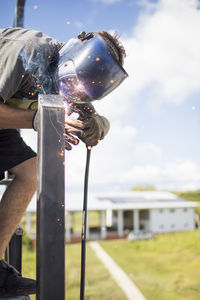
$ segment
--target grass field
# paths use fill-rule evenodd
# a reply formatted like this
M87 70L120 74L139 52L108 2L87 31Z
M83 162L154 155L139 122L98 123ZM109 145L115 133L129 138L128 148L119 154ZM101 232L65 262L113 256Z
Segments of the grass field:
M136 284L145 296L147 300L200 300L200 232L196 231L187 232L157 235L153 240L133 242L122 240L105 241L100 243L103 247ZM126 300L126 297L112 279L107 271L99 261L90 247L87 248L86 285L86 295L85 299L96 300ZM72 300L79 299L80 268L80 244L66 245L66 300ZM23 275L35 278L35 251L29 251L25 250L23 253ZM35 299L32 295L32 300Z
M106 269L100 262L90 247L87 247L87 256L86 260L87 264L86 269L86 274L85 299L88 300L126 300L126 297L116 283L114 282L109 273ZM74 244L72 245L67 245L66 248L66 300L79 300L80 286L80 244ZM35 251L28 251L25 247L23 250L23 275L28 277L35 278ZM35 300L35 296L31 296L31 300Z
M200 300L200 232L196 231L191 232L187 232L157 235L154 240L133 242L123 240L116 242L117 241L101 242L100 244L132 279L143 293L147 300Z

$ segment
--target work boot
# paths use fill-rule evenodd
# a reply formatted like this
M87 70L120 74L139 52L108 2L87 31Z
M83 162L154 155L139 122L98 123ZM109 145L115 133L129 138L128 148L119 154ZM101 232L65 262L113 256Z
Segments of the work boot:
M26 278L22 277L20 273L12 266L7 263L6 261L2 260L0 260L0 295L24 295L35 294L36 292L36 280Z

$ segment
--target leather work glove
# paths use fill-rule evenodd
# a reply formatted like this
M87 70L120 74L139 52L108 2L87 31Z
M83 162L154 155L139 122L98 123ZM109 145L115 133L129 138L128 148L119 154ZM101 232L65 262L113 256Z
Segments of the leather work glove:
M68 110L67 114L69 115L73 113L74 112L79 114L79 116L78 120L82 121L82 126L81 131L77 131L76 134L80 140L84 142L88 148L88 146L94 147L93 146L97 145L98 142L103 139L106 134L108 133L110 126L109 122L105 117L98 115L92 103L85 103L81 104L73 103L68 103Z
M65 149L69 151L70 150L72 149L71 143L73 145L78 145L79 143L79 139L85 143L87 147L90 146L92 147L98 144L99 141L103 139L108 132L110 127L109 121L104 117L97 114L96 112L89 117L88 117L84 119L76 119L69 116L72 112L71 110L67 111L66 109L65 120ZM38 113L37 111L36 111L33 118L33 122L32 122L34 130L37 131Z
M84 136L84 131L87 127L88 128L87 120L79 120L71 117L67 115L65 115L65 149L67 150L71 150L72 148L73 147L69 144L78 145L79 141L78 137L79 138L82 138L80 137ZM78 138L74 137L77 136Z
M95 114L90 117L86 119L82 122L85 122L83 130L84 134L79 136L80 140L85 143L87 147L90 146L92 147L97 145L99 141L103 139L108 132L110 127L109 121L104 117L97 114Z
M78 145L79 143L79 139L75 137L75 136L79 137L84 135L84 129L89 127L88 126L87 121L78 120L67 115L65 115L65 135L64 133L65 141L65 149L69 151L70 150L72 149L71 143L73 145ZM34 118L33 116L32 126L35 131L37 131L38 127L38 111L35 111Z

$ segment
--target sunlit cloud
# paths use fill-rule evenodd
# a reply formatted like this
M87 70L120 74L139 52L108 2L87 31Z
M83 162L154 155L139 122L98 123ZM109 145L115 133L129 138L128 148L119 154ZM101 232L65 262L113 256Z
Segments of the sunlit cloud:
M200 180L200 166L191 161L184 161L180 163L172 163L162 164L161 166L150 164L144 165L146 166L137 165L133 167L128 171L123 174L120 178L122 182L128 182L133 183L133 185L141 184L150 183L156 186L161 189L176 189L183 190L198 189Z
M163 103L173 103L179 105L188 99L192 94L200 91L199 79L200 77L200 37L198 28L200 28L200 12L197 8L199 2L194 0L189 1L185 0L182 1L176 0L171 1L167 0L162 0L150 7L154 10L149 11L149 1L143 1L143 5L147 8L141 15L137 25L133 31L132 36L124 37L123 42L127 51L127 57L125 61L125 65L130 77L134 78L134 85L129 81L132 96L138 97L148 89L148 100L154 107Z

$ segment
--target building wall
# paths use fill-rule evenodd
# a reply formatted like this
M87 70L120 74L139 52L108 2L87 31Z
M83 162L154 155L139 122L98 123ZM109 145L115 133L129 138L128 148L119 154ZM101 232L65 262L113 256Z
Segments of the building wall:
M168 232L181 231L192 230L195 228L194 217L194 209L192 208L176 208L172 209L169 208L165 209L151 209L150 212L150 230L154 232Z

